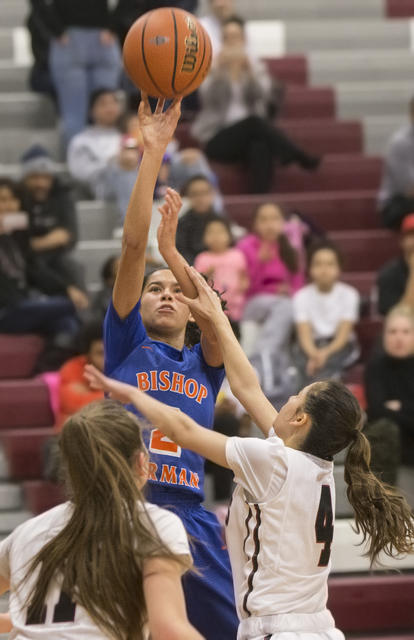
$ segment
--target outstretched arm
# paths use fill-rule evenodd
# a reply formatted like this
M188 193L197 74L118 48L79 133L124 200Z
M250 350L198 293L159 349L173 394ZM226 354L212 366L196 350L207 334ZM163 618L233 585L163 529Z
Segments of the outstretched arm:
M178 217L182 204L180 195L174 190L169 188L166 195L165 202L159 209L162 216L162 220L159 226L157 234L159 249L161 254L176 278L182 292L187 297L193 299L197 298L197 290L187 272L188 263L178 251L176 247L176 233L178 221ZM193 311L193 316L199 327L202 333L201 340L201 345L206 362L211 366L218 367L223 364L223 358L221 350L214 328L209 320L196 311Z
M194 301L179 293L176 298L188 305L192 313L196 312L210 320L214 327L222 351L226 373L232 392L244 407L247 412L266 437L277 415L276 411L273 406L264 395L254 370L243 351L234 334L227 317L222 311L219 298L193 267L186 267L187 272L197 290L198 296Z
M116 310L121 319L125 319L130 313L140 298L145 268L145 256L151 219L154 188L166 148L175 131L180 114L180 100L176 100L163 114L164 100L159 100L155 112L152 113L146 94L142 94L142 101L139 108L139 117L144 146L144 152L137 179L132 192L124 224L121 261L113 292L113 303Z
M154 427L158 429L177 444L183 448L189 449L221 466L229 468L227 462L225 452L227 437L216 432L203 428L185 414L169 407L134 387L106 377L90 364L85 366L85 376L93 389L100 389L109 394L110 397L124 404L134 404L140 413L145 416Z

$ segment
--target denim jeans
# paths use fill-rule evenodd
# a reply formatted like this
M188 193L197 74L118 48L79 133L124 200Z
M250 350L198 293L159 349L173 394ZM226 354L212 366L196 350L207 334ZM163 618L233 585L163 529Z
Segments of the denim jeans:
M121 55L118 43L109 46L102 44L100 38L101 30L95 29L69 28L67 32L69 44L62 44L57 38L51 41L49 62L52 77L57 93L60 113L62 120L64 138L67 144L73 136L83 130L88 121L89 102L91 93L96 89L105 88L113 90L118 88L121 68Z
M3 310L0 316L0 332L16 334L33 333L39 333L46 336L53 336L61 333L76 334L80 327L80 323L73 305L69 299L63 296L54 296L50 297L42 296L35 299L27 299L22 301L7 311Z

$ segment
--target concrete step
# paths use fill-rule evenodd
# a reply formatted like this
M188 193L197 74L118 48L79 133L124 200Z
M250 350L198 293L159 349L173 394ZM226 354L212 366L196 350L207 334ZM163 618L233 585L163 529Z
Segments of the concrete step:
M114 228L119 227L119 217L114 206L98 201L79 201L77 204L77 216L79 232L79 237L82 241L97 240L112 240Z
M237 11L246 19L258 19L305 20L351 18L381 18L384 14L384 5L383 0L342 0L276 0L254 0L237 0Z
M21 488L20 484L12 483L0 483L0 518L3 511L12 510L17 510L22 508L22 495Z
M380 82L393 81L412 81L414 72L414 55L411 51L405 50L388 51L383 49L370 51L322 52L310 53L308 59L308 71L310 84L317 86L322 85L334 85L345 82L371 82L376 81Z
M94 241L80 241L76 246L74 253L76 258L84 265L85 271L85 277L87 285L100 282L100 271L103 264L107 259L113 255L117 255L121 252L122 240L96 240Z
M6 457L5 452L1 444L0 445L0 481L8 480L9 476L9 469L8 462Z
M404 124L407 122L407 118L403 116L374 116L364 117L362 121L363 125L364 146L364 150L367 155L382 155L389 140L390 136Z
M29 10L27 0L1 0L0 5L0 23L2 27L15 27L23 25L25 23Z
M340 83L336 85L337 111L337 116L341 119L357 119L369 116L403 116L407 113L409 100L413 97L413 83L401 81L391 82L374 82L356 83Z
M0 128L16 127L23 128L45 128L57 126L56 112L55 107L51 99L46 96L39 94L26 92L22 93L6 93L0 94Z
M0 129L0 164L18 164L21 156L28 148L35 144L39 144L47 148L55 160L62 160L61 141L59 133L57 129L28 129L20 128Z
M28 88L28 78L29 68L25 66L17 65L12 61L5 60L0 60L0 93L9 92L25 92Z
M285 26L286 53L298 53L320 51L332 51L375 50L379 49L386 50L393 50L409 49L411 40L410 23L406 20L394 20L390 21L382 20L361 19L357 20L319 20L307 21L303 20L287 22Z
M0 28L0 60L8 60L10 61L14 59L14 50L15 52L14 44L13 29L3 28L3 23L0 23L2 28Z
M8 534L12 532L15 528L24 522L32 516L30 512L23 510L16 511L5 511L0 514L0 533L4 534Z

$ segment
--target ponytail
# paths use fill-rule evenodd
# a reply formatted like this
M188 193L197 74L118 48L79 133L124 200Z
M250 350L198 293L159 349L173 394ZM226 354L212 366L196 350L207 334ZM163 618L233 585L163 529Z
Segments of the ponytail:
M60 439L62 458L73 499L71 515L65 527L39 551L31 563L23 583L37 570L36 582L27 599L28 615L37 620L42 614L50 585L58 576L62 578L62 590L74 601L80 604L105 634L123 640L143 640L146 612L143 584L143 563L148 557L163 556L185 564L162 543L145 509L142 493L137 486L134 471L137 455L145 450L138 420L117 402L105 400L87 406L68 420L63 427Z
M346 456L344 477L348 486L347 491L348 500L354 509L357 533L362 533L364 543L369 537L369 547L367 553L372 565L381 551L391 557L401 554L414 552L414 523L410 508L402 496L398 495L393 488L383 483L374 476L370 469L371 448L368 440L360 430L356 429L353 434L351 443Z

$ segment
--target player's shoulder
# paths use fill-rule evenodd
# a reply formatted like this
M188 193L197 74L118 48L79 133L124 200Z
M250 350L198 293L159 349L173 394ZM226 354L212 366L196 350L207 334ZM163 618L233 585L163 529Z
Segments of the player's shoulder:
M67 521L73 508L71 502L65 502L45 512L26 521L14 530L13 535L13 541L16 542L22 538L26 541L30 539L33 539L46 532L51 533L61 529Z
M182 555L190 554L188 538L185 528L180 518L174 513L156 505L146 502L144 506L146 513L159 537L173 552Z

